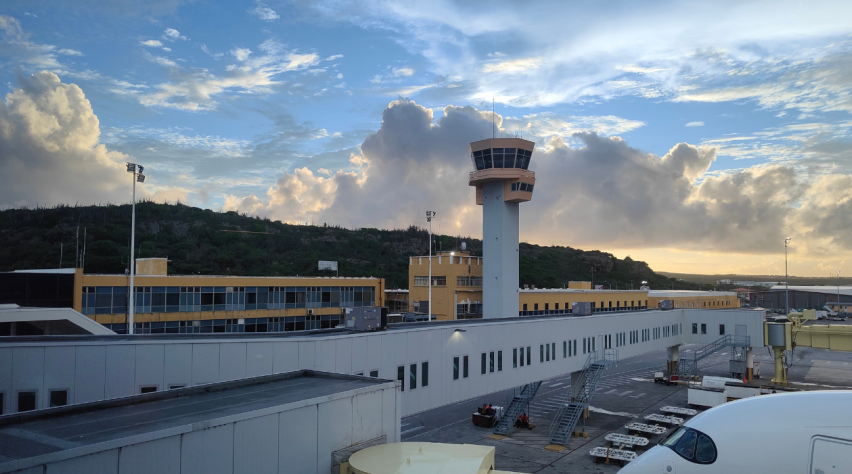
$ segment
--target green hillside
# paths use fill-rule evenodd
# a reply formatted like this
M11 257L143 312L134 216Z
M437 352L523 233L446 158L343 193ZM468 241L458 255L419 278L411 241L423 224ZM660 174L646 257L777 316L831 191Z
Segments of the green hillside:
M351 230L331 225L292 225L231 212L223 213L175 204L137 203L136 258L169 257L169 274L217 274L271 276L275 275L332 276L330 272L317 270L317 260L337 260L341 276L371 276L386 278L387 288L408 288L408 256L428 254L428 233L420 228L385 230L366 228ZM106 205L0 210L0 271L40 268L57 268L60 264L60 246L62 250L61 267L73 267L78 225L80 249L86 236L85 273L124 273L129 257L130 229L130 205ZM652 288L696 288L694 284L656 274L643 262L619 259L601 251L587 252L567 247L545 247L523 243L520 247L520 282L538 287L561 287L571 280L590 280L594 270L594 281L607 287L636 288L646 279ZM481 255L481 240L451 236L435 236L437 250L454 250L463 240L475 255Z

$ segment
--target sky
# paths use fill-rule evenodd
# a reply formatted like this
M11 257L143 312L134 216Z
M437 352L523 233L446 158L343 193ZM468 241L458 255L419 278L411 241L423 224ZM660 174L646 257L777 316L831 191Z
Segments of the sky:
M491 136L517 136L536 142L530 168L538 176L532 201L521 205L521 241L601 250L646 261L657 271L693 273L784 274L784 237L790 237L789 274L804 276L852 275L852 21L851 1L576 1L314 1L52 0L4 0L0 10L0 209L60 204L125 203L131 200L131 177L124 168L127 161L145 166L146 182L137 187L137 196L225 211L234 210L291 223L325 223L350 227L402 228L425 225L425 210L436 210L435 232L481 238L482 220L467 174L472 170L467 144Z

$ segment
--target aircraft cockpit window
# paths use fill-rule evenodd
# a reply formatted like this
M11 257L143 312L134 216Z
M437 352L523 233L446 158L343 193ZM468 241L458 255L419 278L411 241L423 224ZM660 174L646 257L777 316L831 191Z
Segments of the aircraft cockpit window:
M702 434L698 439L695 460L699 463L712 463L716 457L716 451L713 442L706 436Z
M661 445L670 448L683 458L691 462L702 464L712 464L716 459L717 454L715 445L710 437L705 434L691 428L686 427L682 427L672 433L659 444Z

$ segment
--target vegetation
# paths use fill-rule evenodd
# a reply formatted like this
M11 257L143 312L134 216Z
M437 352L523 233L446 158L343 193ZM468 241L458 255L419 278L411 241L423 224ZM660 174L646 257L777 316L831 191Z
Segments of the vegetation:
M413 226L406 229L386 230L367 228L351 230L331 225L293 225L232 212L218 212L174 204L142 202L137 205L136 258L168 257L170 274L209 274L275 276L333 276L333 272L317 270L318 260L338 260L340 276L372 276L385 278L387 288L408 288L408 257L428 254L428 232ZM106 205L102 206L60 206L49 208L0 210L0 271L40 268L74 267L78 227L80 254L85 244L85 273L124 273L129 260L131 214L129 205ZM568 247L544 247L523 243L520 247L520 282L541 288L565 287L570 280L592 280L606 288L638 288L644 279L653 288L693 289L697 285L656 274L645 263L626 258L621 260L601 251L586 252ZM481 240L448 236L434 236L437 250L455 250L463 240L474 255L482 255Z

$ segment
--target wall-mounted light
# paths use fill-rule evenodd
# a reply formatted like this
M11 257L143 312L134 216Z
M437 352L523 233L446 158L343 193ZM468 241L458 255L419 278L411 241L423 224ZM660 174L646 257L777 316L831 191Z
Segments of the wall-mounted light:
M455 332L458 333L462 333L467 331L463 329L455 329L454 333Z

